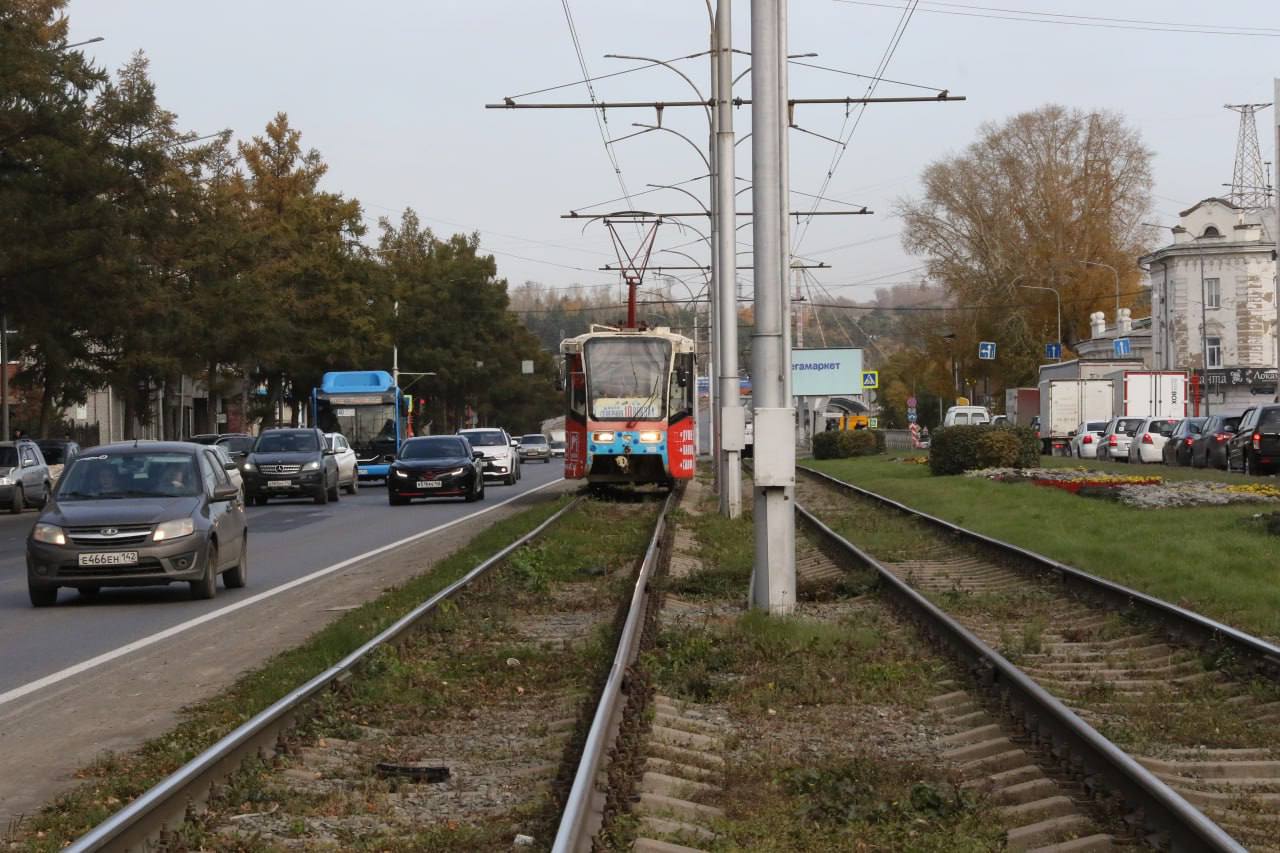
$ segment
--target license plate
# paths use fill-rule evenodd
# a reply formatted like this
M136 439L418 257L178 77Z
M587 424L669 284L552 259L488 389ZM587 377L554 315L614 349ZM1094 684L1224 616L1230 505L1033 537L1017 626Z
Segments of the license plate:
M122 552L86 553L78 555L78 566L103 566L134 565L138 563L138 551L124 551Z
M277 480L273 481L268 481L267 486L270 488L288 488L292 486L293 482L289 480Z
M442 483L438 481L433 481L421 480L417 482L417 488L422 489L441 488Z

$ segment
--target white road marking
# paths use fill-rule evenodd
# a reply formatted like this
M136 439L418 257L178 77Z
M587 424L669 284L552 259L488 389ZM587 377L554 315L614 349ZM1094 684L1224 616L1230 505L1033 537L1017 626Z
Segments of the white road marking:
M559 478L478 511L339 562L242 600L175 625L0 694L0 707L42 689L197 627L295 588L309 582L342 570L360 562L442 531L500 508L512 502L561 482L564 478Z

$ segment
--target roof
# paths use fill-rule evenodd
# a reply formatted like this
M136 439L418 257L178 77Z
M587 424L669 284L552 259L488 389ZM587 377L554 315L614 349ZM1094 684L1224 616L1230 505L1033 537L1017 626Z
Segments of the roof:
M188 442L143 440L127 441L95 446L87 449L82 455L92 455L96 452L119 452L137 450L165 452L192 452L202 449L207 449L206 446Z
M395 389L395 382L391 374L385 371L376 370L374 371L338 371L325 373L322 379L320 391L326 393L379 393Z
M621 329L593 324L592 331L561 341L561 353L579 353L587 341L599 338L659 338L673 342L677 353L694 352L692 340L681 335L674 333L667 327L658 327L644 330L634 329Z
M1233 210L1242 210L1228 200L1218 197L1211 197L1203 199L1187 209L1180 212L1178 217L1185 217L1187 216L1202 206L1213 203L1218 204Z

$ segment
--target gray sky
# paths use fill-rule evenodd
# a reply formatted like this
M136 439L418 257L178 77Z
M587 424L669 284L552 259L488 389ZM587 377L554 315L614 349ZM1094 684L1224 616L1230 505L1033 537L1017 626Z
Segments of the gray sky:
M437 233L477 230L513 285L531 279L555 286L617 282L594 268L614 258L604 227L561 221L558 214L622 195L590 111L485 111L483 105L507 95L578 80L581 75L561 0L222 0L217 4L175 0L71 0L72 39L105 36L88 54L114 71L138 48L149 56L162 103L189 129L206 133L229 127L247 139L281 109L330 164L326 187L360 199L370 223L412 205ZM831 199L868 205L876 216L816 218L800 240L799 253L833 265L817 275L837 295L868 298L877 286L912 281L921 262L901 251L893 201L918 192L917 177L926 163L964 148L981 125L1048 102L1123 113L1155 152L1155 222L1173 224L1177 212L1230 181L1238 119L1223 103L1270 101L1280 45L1280 19L1273 0L1245 0L1224 6L1184 0L969 0L919 4L884 75L968 96L963 103L871 106L862 118L827 191ZM706 49L706 7L698 0L569 0L588 69L594 76L637 64L602 58L606 52L672 58ZM818 52L813 62L870 75L877 67L901 16L901 1L790 0L790 52ZM651 134L613 146L630 193L706 173L695 151L671 134ZM655 69L599 81L595 91L602 100L687 98L688 86L667 70ZM1084 18L1059 17L1056 23L1026 22L1010 10L1221 27L1275 28L1262 38L1079 25ZM817 193L836 149L831 143L792 131L792 189ZM866 80L793 66L790 85L793 97L862 96ZM828 136L848 132L843 107L800 107L796 123ZM698 110L669 110L665 123L702 142L707 128ZM638 209L686 210L693 201L665 190L635 198ZM652 111L609 112L609 135L632 133L631 121L653 121ZM749 49L749 1L734 3L737 48ZM1265 160L1273 157L1271 109L1258 122ZM577 86L524 100L586 100L585 87ZM689 243L696 235L664 226L658 247ZM704 57L679 66L704 87L707 65ZM749 176L750 141L739 147L738 175ZM882 82L877 95L928 93ZM740 136L750 129L749 107L734 117ZM749 97L749 76L737 93Z

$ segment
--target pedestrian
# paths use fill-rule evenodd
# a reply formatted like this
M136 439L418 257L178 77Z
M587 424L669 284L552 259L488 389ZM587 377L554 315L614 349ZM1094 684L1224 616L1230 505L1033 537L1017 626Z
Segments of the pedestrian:
M25 437L25 432L21 429L15 429L13 432L13 438L15 441Z

